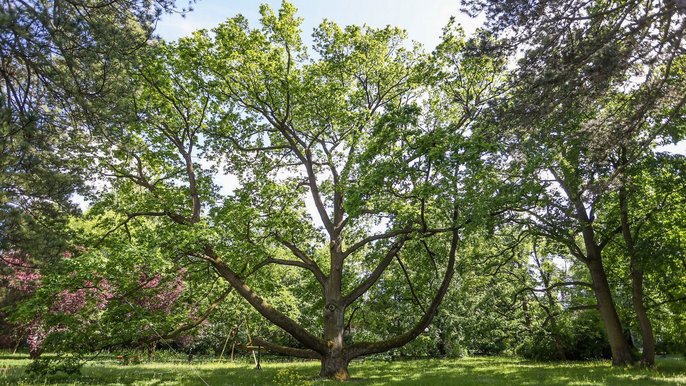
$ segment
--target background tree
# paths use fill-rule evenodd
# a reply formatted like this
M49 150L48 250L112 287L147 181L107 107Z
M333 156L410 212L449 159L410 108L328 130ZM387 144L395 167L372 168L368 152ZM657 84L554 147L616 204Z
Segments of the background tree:
M617 270L630 278L623 278L625 282L631 283L631 287L625 290L627 294L631 294L632 314L636 318L634 324L641 333L640 343L643 349L642 362L647 365L653 365L656 345L653 330L653 324L670 318L650 318L646 300L655 297L662 298L673 290L659 286L650 279L651 272L659 272L663 266L680 254L670 246L666 248L653 244L655 235L650 233L651 226L661 226L666 234L672 232L672 221L666 220L678 212L683 199L679 193L683 188L683 182L680 170L683 168L683 156L660 153L647 157L639 164L627 164L622 183L616 194L616 203L612 210L615 216L620 218L622 235L621 242L611 246L610 255ZM681 271L678 267L672 266L676 275ZM645 289L644 281L649 283ZM658 217L661 221L655 222ZM665 246L672 244L668 242Z
M99 127L101 120L111 120L114 114L111 107L124 91L130 90L123 78L124 63L151 38L152 29L162 12L173 10L172 1L21 1L5 0L0 5L0 116L0 249L4 255L22 254L27 263L37 270L56 262L69 247L68 216L78 213L71 197L76 193L85 194L85 181L89 164L83 154L87 153L92 131Z
M572 253L587 261L591 272L600 310L607 328L615 365L633 362L613 301L602 263L602 249L611 241L616 224L601 224L603 202L620 181L624 167L614 167L621 147L630 148L629 162L637 161L653 141L663 139L668 126L680 119L685 101L680 84L671 80L681 72L684 19L683 5L677 2L668 2L657 8L653 2L575 2L562 4L554 1L528 2L503 2L476 1L466 3L471 11L489 14L489 29L506 33L515 50L525 41L529 44L519 62L514 84L519 88L510 98L509 113L502 120L522 129L513 137L519 144L520 157L527 159L531 164L521 169L523 175L532 173L543 197L534 199L541 211L533 215L532 225L550 237L566 243ZM660 123L653 123L653 114L667 112ZM576 245L576 234L583 237L583 248Z

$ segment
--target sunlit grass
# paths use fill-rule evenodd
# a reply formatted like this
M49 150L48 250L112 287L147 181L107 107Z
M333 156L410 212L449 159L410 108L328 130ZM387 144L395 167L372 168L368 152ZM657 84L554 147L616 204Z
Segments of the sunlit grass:
M506 357L473 357L458 359L432 359L401 361L366 360L353 362L349 368L356 384L369 385L498 385L675 385L686 385L686 361L678 358L660 359L655 370L635 368L612 368L607 361L541 363ZM319 364L315 362L278 362L266 360L261 371L254 370L254 364L245 361L235 362L199 361L189 364L182 361L162 361L123 366L112 360L103 360L90 363L83 368L80 376L57 375L46 378L31 378L24 373L24 367L30 363L26 355L0 355L0 384L17 385L154 385L158 386L177 385L228 385L299 385L310 384L317 385L334 383L317 379Z

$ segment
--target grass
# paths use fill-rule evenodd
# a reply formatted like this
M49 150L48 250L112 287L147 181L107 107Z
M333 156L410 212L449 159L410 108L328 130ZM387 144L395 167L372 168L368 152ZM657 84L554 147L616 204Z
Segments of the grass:
M354 385L509 385L686 385L686 360L679 358L659 359L656 371L637 368L611 368L609 361L541 363L506 357L471 357L459 359L433 359L402 361L385 361L377 360L355 361L350 365ZM180 361L153 362L124 366L113 360L104 360L87 364L83 369L80 376L68 376L61 374L47 378L30 378L24 372L24 367L30 363L26 355L0 355L0 385L153 385L158 386L179 385L231 385L331 385L335 382L316 379L320 365L316 362L264 362L264 369L258 372L251 363L201 362L190 364Z

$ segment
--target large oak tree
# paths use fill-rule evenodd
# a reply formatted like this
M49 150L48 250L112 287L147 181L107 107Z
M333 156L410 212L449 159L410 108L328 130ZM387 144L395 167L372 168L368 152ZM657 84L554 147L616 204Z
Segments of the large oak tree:
M104 142L100 164L116 193L108 204L123 217L118 229L140 217L155 218L174 235L179 252L199 264L207 264L268 321L289 333L298 343L298 347L280 346L255 337L252 342L284 354L322 360L321 376L348 380L348 363L354 358L400 347L424 332L436 314L453 278L461 238L490 213L488 205L496 184L481 155L485 146L473 124L500 83L501 61L480 55L476 45L489 41L468 42L460 30L452 26L445 30L444 41L432 56L423 55L418 47L411 47L399 28L340 27L326 20L314 32L314 53L304 47L294 7L285 3L277 13L263 5L260 29L251 29L243 16L232 18L209 33L201 31L174 44L159 44L134 72L143 87L132 95L130 108L138 123L124 127L114 127ZM437 280L427 280L422 291L412 291L419 310L410 329L377 342L357 341L351 330L352 306L369 300L367 292L375 286L383 286L391 264L397 261L409 282L412 268L432 266ZM260 279L262 272L274 266L285 277L300 277L309 299L318 299L317 325L309 326L273 304L265 280L275 280L273 274ZM212 176L217 172L236 179L237 187L222 195Z

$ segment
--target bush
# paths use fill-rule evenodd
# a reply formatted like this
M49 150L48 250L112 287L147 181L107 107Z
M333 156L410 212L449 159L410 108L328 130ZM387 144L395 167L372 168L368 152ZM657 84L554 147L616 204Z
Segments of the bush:
M611 357L611 350L604 330L598 316L591 314L585 314L573 319L564 319L558 320L557 329L557 334L565 360L585 360ZM552 331L545 329L539 329L526 338L517 349L518 354L528 359L546 361L562 359L554 340Z
M61 358L36 359L26 367L26 374L34 376L41 376L54 375L59 373L63 373L69 375L75 375L80 374L80 371L83 365L83 361L76 357L65 357Z

